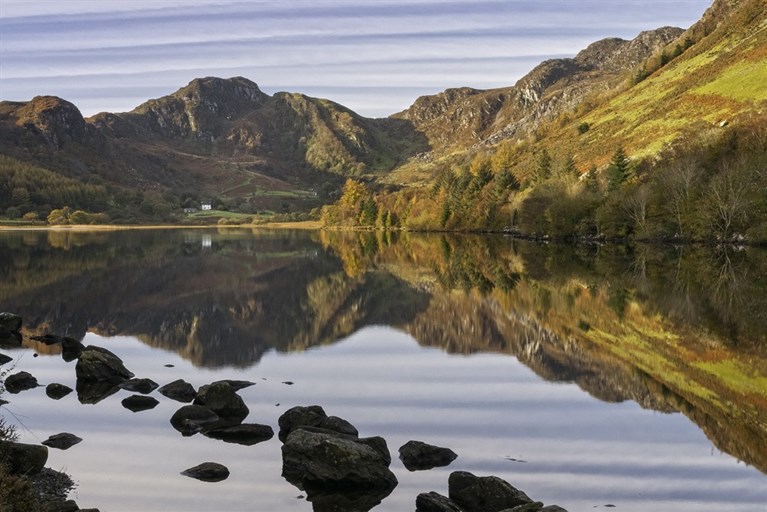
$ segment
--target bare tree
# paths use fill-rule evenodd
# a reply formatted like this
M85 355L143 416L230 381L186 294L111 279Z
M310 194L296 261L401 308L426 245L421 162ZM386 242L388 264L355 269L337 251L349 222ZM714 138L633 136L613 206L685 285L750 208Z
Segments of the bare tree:
M636 232L641 235L646 235L648 230L647 223L647 208L649 200L649 193L646 186L642 186L633 193L624 201L623 206L625 212L632 220L636 228Z
M667 172L667 176L664 181L666 201L665 208L674 220L676 227L676 234L683 239L687 234L686 224L693 192L693 187L697 179L698 171L696 162L689 160L684 160L671 167Z
M748 197L748 180L738 172L730 166L726 166L721 173L712 180L709 189L712 208L711 215L711 224L716 235L723 240L729 240L734 234L734 230L740 222L745 222L747 218L747 213L750 203Z

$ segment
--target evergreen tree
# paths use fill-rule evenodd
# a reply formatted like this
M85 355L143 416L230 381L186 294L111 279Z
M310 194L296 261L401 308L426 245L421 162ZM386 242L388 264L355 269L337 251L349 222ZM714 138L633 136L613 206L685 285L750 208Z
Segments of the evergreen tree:
M607 177L608 189L612 191L617 189L627 180L630 174L630 161L623 147L619 146L616 150L607 169Z

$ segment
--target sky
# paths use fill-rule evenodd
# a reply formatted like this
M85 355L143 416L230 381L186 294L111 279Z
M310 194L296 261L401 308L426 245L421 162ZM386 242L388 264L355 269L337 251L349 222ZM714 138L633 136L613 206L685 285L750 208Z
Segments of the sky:
M634 38L641 31L670 25L686 28L699 19L712 0L189 0L0 0L0 100L26 101L37 95L55 95L75 103L86 117L102 111L119 112L131 110L148 99L170 94L195 78L207 76L243 76L256 82L265 93L288 91L331 99L369 117L384 117L407 108L418 96L440 92L446 88L467 86L482 89L510 86L544 59L573 56L590 43L606 37Z

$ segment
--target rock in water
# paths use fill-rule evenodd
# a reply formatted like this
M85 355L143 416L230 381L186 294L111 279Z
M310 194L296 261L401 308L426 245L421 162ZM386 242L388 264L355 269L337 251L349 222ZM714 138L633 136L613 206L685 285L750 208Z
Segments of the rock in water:
M448 448L439 447L427 444L423 442L410 440L399 449L399 457L405 466L409 471L426 470L436 467L443 467L448 465L457 458L457 454Z
M416 499L416 512L464 512L460 507L448 498L435 492L419 494Z
M77 436L70 433L59 433L51 436L46 440L41 443L44 445L53 448L64 450L66 450L83 440Z
M125 408L133 412L138 412L152 409L158 405L159 401L152 397L140 395L133 395L122 400L121 403Z
M468 472L459 471L451 473L448 484L450 499L457 504L467 512L497 512L532 503L531 499L523 492L515 488L505 481L495 476L478 477Z
M246 418L249 413L249 409L241 398L235 391L229 383L222 381L210 384L201 386L194 401L195 405L202 405L214 411L222 420L235 424L240 423Z
M86 348L80 341L66 336L62 342L62 359L67 362L70 362L77 359L82 351Z
M227 442L250 446L270 439L274 436L274 432L271 426L256 424L241 424L232 426L220 428L204 432L205 436Z
M125 368L121 359L111 352L100 347L92 346L87 346L79 355L75 370L78 381L105 381L118 383L132 378L134 374Z
M11 332L17 332L21 329L22 323L22 318L18 315L12 313L6 312L0 312L0 328L3 328Z
M10 474L34 475L40 472L47 462L48 454L48 450L45 446L25 444L6 441L0 441L0 451L3 455L3 460L8 463Z
M282 448L283 467L282 472L284 478L309 494L315 491L331 489L392 489L399 483L388 467L390 459L385 442L371 443L364 439L356 439L320 432L314 432L298 428L289 434Z
M196 405L186 405L177 410L173 415L170 420L171 425L185 437L190 436L202 431L206 428L211 427L219 421L218 415L207 407Z
M180 474L206 482L219 482L225 480L230 475L228 468L220 464L212 462L206 462L183 471Z
M134 378L120 384L119 388L134 392L137 392L146 395L158 388L158 384L152 380L147 378L138 379Z
M297 406L290 409L281 415L278 421L280 429L279 434L279 438L284 442L290 432L299 427L314 427L332 433L338 433L354 437L358 437L358 430L349 422L341 418L333 416L327 416L323 408L317 405L310 406Z
M38 386L38 382L36 378L27 372L21 371L7 377L4 384L6 389L9 393L16 394L22 391L32 389Z
M197 393L192 385L181 379L178 379L159 388L158 392L170 399L175 400L179 402L186 403L192 402L196 398Z
M73 389L65 385L57 383L51 383L46 386L46 395L50 398L55 400L59 400L73 391Z
M0 353L0 366L1 366L13 360L14 359L5 354Z

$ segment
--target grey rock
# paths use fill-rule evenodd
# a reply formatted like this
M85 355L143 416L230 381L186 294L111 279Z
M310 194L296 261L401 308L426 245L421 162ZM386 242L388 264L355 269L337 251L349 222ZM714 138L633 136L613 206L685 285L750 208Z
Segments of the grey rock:
M8 331L13 332L17 332L21 329L22 323L22 317L18 315L12 313L6 312L0 312L0 326Z
M214 411L221 419L235 424L243 421L249 413L249 409L241 398L228 382L219 381L211 384L201 386L193 403L197 405L202 405Z
M50 436L47 440L42 442L43 445L62 450L66 450L82 441L82 439L75 435L70 433L61 433Z
M463 512L463 510L456 504L448 498L436 492L431 492L419 494L416 499L416 512Z
M255 385L256 383L251 381L241 380L235 380L227 379L225 380L217 381L211 384L215 384L219 382L227 383L236 391Z
M0 459L4 460L8 463L10 474L34 475L40 472L44 467L48 457L48 448L44 446L18 443L7 441L0 441Z
M461 507L467 512L498 512L533 502L525 493L515 488L505 481L495 476L479 477L467 472L454 472L450 475L448 484L449 490L449 498Z
M310 406L297 406L290 409L281 415L278 421L280 429L279 434L279 438L284 442L290 432L298 428L312 427L324 431L331 433L336 433L354 437L358 437L358 430L349 422L341 418L334 416L327 416L323 408L317 405Z
M270 439L274 436L274 432L271 426L258 424L240 424L232 426L219 428L204 432L205 436L227 442L250 446Z
M133 412L138 412L152 409L158 405L159 401L153 397L141 395L132 395L122 400L121 403L123 407Z
M133 378L120 384L120 388L128 391L140 393L146 395L157 389L159 385L154 381L150 379L146 378Z
M58 383L51 383L46 386L46 394L50 399L58 400L71 393L73 389L65 385Z
M219 482L227 479L230 473L228 469L223 465L213 462L206 462L183 471L181 474L199 480L207 482Z
M16 394L22 391L32 389L38 386L38 382L36 378L27 372L21 371L7 377L5 381L5 388L9 393Z
M62 359L67 362L73 361L77 359L85 348L85 346L79 341L73 338L65 337L62 342Z
M9 362L13 360L14 359L5 354L0 353L0 366L4 365Z
M210 428L219 421L218 415L208 408L200 405L185 405L176 411L173 415L170 420L171 425L184 436L187 437L202 431L206 428Z
M296 429L289 434L282 448L283 467L282 476L301 489L309 491L315 489L391 489L397 485L397 479L388 467L388 463L379 451L357 439L352 439L325 433L313 432L303 429Z
M432 445L419 441L410 440L399 448L399 457L408 471L426 470L438 467L443 467L448 465L457 458L457 454L448 448L440 447Z
M104 381L120 383L133 377L135 375L127 369L120 358L111 352L100 347L92 346L87 346L80 354L78 358L75 370L78 381Z
M191 402L196 398L197 393L192 385L181 379L178 379L159 388L158 392L170 399L185 403Z
M71 338L69 338L52 334L46 334L39 336L30 336L30 339L48 345L63 344L64 340L78 341Z

